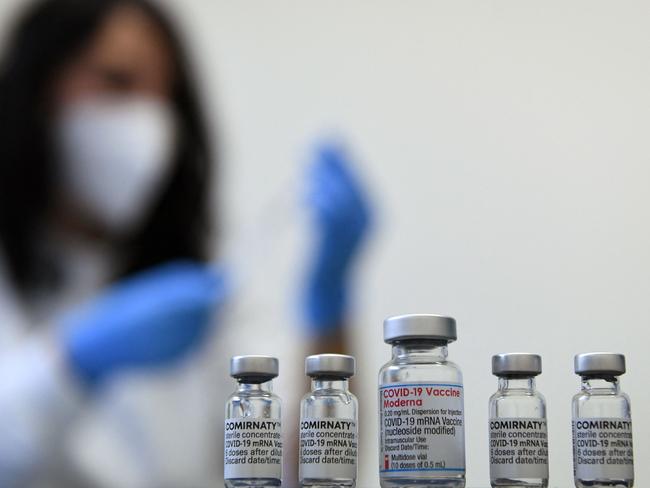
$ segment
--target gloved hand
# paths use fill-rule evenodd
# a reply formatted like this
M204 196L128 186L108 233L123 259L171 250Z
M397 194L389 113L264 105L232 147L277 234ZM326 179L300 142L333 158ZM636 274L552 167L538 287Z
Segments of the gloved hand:
M333 144L321 144L315 148L314 161L308 176L308 203L313 217L316 238L315 249L308 273L304 299L304 312L307 323L314 333L320 336L326 335L342 323L349 304L348 289L349 273L360 246L368 232L371 222L370 207L360 183L349 167L347 156L341 147Z
M210 327L212 315L225 299L226 291L224 275L203 265L191 262L174 262L146 271L113 286L87 307L69 316L64 323L63 334L64 352L73 371L88 385L92 387L100 384L114 373L129 369L148 368L167 365L184 356L200 344Z

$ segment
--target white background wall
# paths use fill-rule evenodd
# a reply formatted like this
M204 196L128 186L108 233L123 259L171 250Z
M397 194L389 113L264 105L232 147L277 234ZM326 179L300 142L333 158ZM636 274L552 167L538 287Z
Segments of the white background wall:
M571 487L570 400L579 384L572 372L573 353L592 350L616 350L627 354L629 372L621 382L633 401L637 486L650 485L649 398L647 383L650 313L650 4L646 1L545 1L309 1L185 0L173 3L189 33L209 96L209 108L222 127L227 235L234 235L256 220L262 206L301 168L309 141L321 131L334 129L347 136L371 185L378 206L379 226L360 275L355 334L360 364L356 390L363 402L361 488L376 486L376 372L390 354L381 337L381 322L386 315L409 312L434 312L454 315L459 322L459 341L450 347L451 356L465 371L469 487L487 486L487 400L497 383L490 373L490 356L497 352L527 350L543 354L545 371L537 384L548 399L552 487ZM288 238L276 247L273 258L258 275L247 326L235 323L241 352L274 352L296 366L301 361L277 330L296 331L291 302L299 263L298 239ZM295 384L285 378L279 389L291 398ZM0 2L0 19L16 4L18 0ZM299 366L283 370L286 378L300 378Z

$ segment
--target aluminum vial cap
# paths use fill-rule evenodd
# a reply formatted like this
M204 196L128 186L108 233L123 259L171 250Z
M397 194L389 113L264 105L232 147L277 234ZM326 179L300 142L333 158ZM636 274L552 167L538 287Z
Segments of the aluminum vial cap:
M436 340L449 343L457 340L456 323L454 318L445 316L430 314L410 314L390 317L384 321L384 341L389 344L403 340L423 339Z
M625 357L623 354L608 352L593 352L589 353L584 353L576 355L574 359L574 369L576 374L587 376L593 375L616 376L623 375L626 371Z
M542 360L540 355L528 353L516 352L518 353L503 353L492 356L492 372L495 376L504 377L516 376L525 377L532 377L541 374L542 370Z
M305 360L305 372L307 376L314 377L319 377L321 376L337 378L349 378L355 374L355 358L349 355L335 354L319 354L308 356Z
M279 362L277 358L269 356L259 355L232 356L230 363L230 375L237 380L252 383L262 383L270 380L278 376L279 370Z

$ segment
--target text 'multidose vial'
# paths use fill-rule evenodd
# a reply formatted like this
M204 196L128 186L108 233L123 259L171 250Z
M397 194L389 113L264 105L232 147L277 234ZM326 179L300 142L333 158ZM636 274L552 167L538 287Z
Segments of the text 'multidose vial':
M460 369L453 363L447 360L447 344L457 339L455 319L449 317L421 314L391 317L384 321L384 341L392 346L392 359L381 368L379 375L379 465L380 483L383 488L395 488L407 486L430 487L465 487L465 465L463 383Z

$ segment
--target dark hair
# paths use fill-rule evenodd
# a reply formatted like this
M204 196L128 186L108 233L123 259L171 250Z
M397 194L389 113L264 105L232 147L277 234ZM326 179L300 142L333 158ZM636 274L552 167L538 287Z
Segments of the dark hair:
M55 198L56 165L53 161L47 121L47 104L48 88L59 69L83 49L108 15L119 5L133 5L145 11L164 33L176 67L176 77L172 100L180 123L181 131L174 174L145 225L124 244L125 268L117 272L123 275L172 259L205 260L210 227L209 192L211 159L205 125L179 39L169 21L161 11L147 0L41 0L24 14L8 42L4 60L0 67L0 239L11 278L20 291L26 292L41 284L47 274L48 264L40 242L49 207Z

